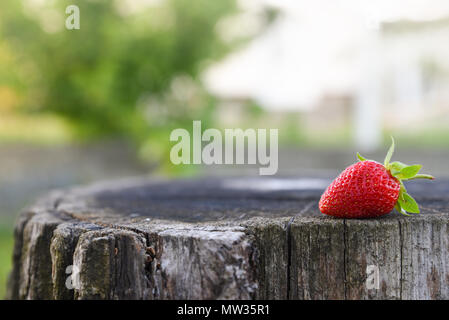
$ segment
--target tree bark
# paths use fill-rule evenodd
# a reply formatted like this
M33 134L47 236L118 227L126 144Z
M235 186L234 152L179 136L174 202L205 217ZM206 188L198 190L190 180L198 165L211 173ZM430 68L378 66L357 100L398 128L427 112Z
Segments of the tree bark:
M270 179L234 179L160 181L132 180L111 182L65 191L57 191L40 200L20 216L16 226L13 268L8 287L8 298L13 299L449 299L449 244L448 239L449 181L418 182L408 188L421 204L422 214L407 218L395 212L381 218L361 220L332 218L322 215L318 209L318 201L324 187L266 188ZM276 180L278 186L288 185L291 180Z

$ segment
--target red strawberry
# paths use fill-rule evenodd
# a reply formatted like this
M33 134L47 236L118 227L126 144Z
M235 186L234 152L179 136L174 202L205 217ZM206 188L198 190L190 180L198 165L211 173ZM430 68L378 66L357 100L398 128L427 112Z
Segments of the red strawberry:
M420 165L413 165L409 166L399 162L389 163L394 150L394 139L383 164L373 161L367 160L357 153L360 162L354 164L345 169L329 186L321 197L319 204L319 208L322 213L336 217L347 218L369 218L381 216L389 213L395 208L403 214L408 215L407 212L414 213L419 213L419 208L415 200L408 194L402 181L421 178L434 179L432 176L418 173L422 166Z

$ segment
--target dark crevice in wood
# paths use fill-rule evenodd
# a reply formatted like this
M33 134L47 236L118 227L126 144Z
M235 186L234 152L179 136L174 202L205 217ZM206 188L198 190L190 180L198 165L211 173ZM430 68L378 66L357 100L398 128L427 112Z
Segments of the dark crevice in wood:
M300 218L302 216L316 203L316 199L313 199L306 204L301 211L291 218L288 223L286 229L287 252L287 271L286 269L287 275L287 298L288 300L292 298L292 292L291 285L292 279L291 274L292 270L292 254L293 256L292 247L292 236L291 227L296 218ZM303 301L305 298L303 289L303 291Z
M32 263L29 263L28 268L28 276L26 280L27 281L25 294L24 297L28 297L30 289L31 283L32 267ZM24 225L23 229L25 230L30 221L29 219ZM22 241L24 240L23 238ZM19 294L20 296L20 291ZM22 248L23 250L23 247Z
M291 283L291 268L292 248L291 229L291 225L296 217L292 217L289 221L286 228L287 252L287 280L287 297L288 301L290 299Z
M113 259L112 257L113 263L113 268L115 272L111 274L111 283L114 285L111 285L111 290L109 299L111 299L116 296L117 292L116 293L117 284L119 283L119 279L121 275L121 266L117 258L117 254L121 254L123 253L118 253L119 248L118 247L118 239L114 238L114 242Z
M343 270L344 276L343 280L344 286L344 299L347 300L347 254L347 228L346 219L344 219L343 222Z
M402 294L403 276L403 242L402 229L402 225L400 220L398 220L399 232L400 253L400 277L399 281L400 289L399 295L400 293L400 300L402 300Z

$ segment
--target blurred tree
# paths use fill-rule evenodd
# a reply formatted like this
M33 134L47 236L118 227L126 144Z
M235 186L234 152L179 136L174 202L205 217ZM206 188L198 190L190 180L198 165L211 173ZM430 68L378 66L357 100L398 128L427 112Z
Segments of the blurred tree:
M0 5L0 88L4 83L21 94L20 109L27 112L56 113L68 119L75 127L80 137L89 138L104 135L115 135L128 137L148 150L154 142L154 156L165 154L163 145L168 145L168 131L177 126L191 124L191 120L200 118L207 122L215 100L201 89L198 76L206 61L216 59L225 54L231 46L222 42L215 32L215 24L222 17L236 11L234 0L167 0L155 1L129 0L83 0L71 1L1 0ZM81 14L81 30L65 30L65 8L72 4L79 6ZM180 92L184 92L185 97L179 97Z

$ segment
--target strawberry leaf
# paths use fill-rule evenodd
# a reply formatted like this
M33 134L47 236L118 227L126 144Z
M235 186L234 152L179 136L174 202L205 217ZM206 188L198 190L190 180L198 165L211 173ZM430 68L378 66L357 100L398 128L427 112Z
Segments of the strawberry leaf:
M393 137L391 137L392 143L385 158L384 162L384 166L387 168L389 167L389 163L394 152L395 145Z
M391 173L398 179L408 179L412 178L417 175L420 170L422 167L422 165L413 165L409 166L403 167L399 173Z
M425 174L417 174L413 177L406 180L421 179L428 179L433 180L436 178L431 175Z
M409 166L401 162L397 161L394 162L392 162L389 166L390 171L393 176L398 173L404 168Z
M407 193L406 189L402 181L400 180L399 179L400 186L399 195L399 199L400 199L404 200L404 196L402 196L406 193Z
M394 208L399 212L397 213L400 213L406 216L412 216L408 214L407 213L404 209L402 209L400 204L399 203L398 201L397 203L396 203Z
M361 156L359 152L357 152L357 157L359 160L360 161L366 161L367 159L362 156Z
M402 197L399 197L398 202L400 206L404 211L412 213L419 213L420 211L418 205L414 199L408 193L404 193L403 192Z

